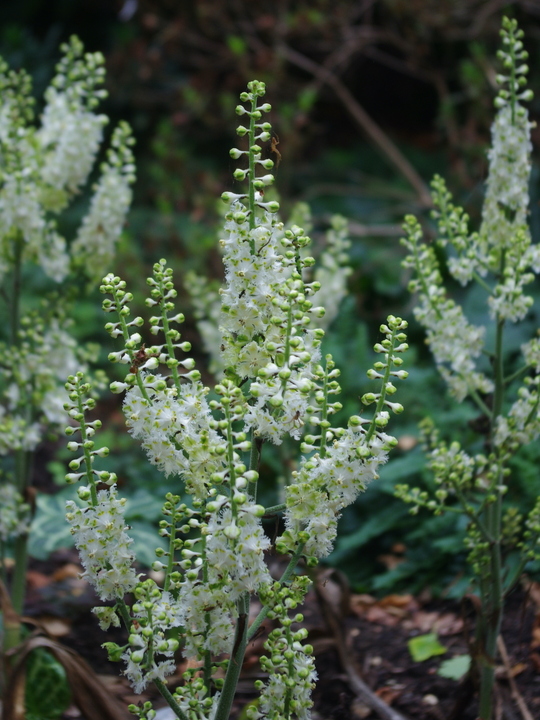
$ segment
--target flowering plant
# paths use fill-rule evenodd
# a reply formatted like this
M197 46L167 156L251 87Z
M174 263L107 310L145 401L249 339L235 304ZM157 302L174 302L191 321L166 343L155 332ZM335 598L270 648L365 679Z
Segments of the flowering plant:
M140 441L149 458L166 476L175 476L192 500L181 503L179 493L166 496L160 533L168 539L168 549L159 551L153 568L164 572L163 587L137 573L113 473L94 469L94 457L108 454L104 447L96 451L93 438L100 423L85 414L94 407L90 385L80 371L68 379L70 435L80 434L67 446L78 455L70 464L69 482L84 482L78 491L79 502L69 502L68 517L87 577L107 605L93 609L104 629L123 621L130 634L126 647L106 643L110 658L125 661L125 673L138 693L152 680L179 718L228 718L246 646L267 616L275 620L261 663L269 681L257 681L261 701L249 709L250 717L308 718L315 672L301 614L289 615L301 602L309 586L309 578L294 573L302 557L310 567L331 551L341 510L351 503L374 477L396 440L385 432L391 413L404 408L389 398L397 391L393 379L406 377L400 354L406 350L405 322L391 315L381 329L384 339L374 347L381 358L367 374L380 385L378 391L365 393L361 401L376 408L371 418L351 416L345 428L334 425L333 416L340 410L338 372L331 356L321 357L322 330L315 322L324 315L324 308L313 303L322 283L307 276L315 261L306 252L310 240L298 224L286 228L277 216L278 202L265 199L264 190L273 183L272 160L263 158L261 144L271 139L271 125L262 119L271 106L263 101L264 83L252 81L236 110L247 122L236 131L248 140L246 149L232 148L231 158L247 160L247 166L234 171L235 180L247 180L247 192L222 194L228 207L221 241L225 270L219 319L221 378L211 392L204 384L178 328L185 318L175 307L176 289L165 259L154 264L146 305L153 310L149 330L158 344L143 343L143 318L130 316L132 297L123 280L109 273L103 280L104 310L114 316L105 328L124 345L108 359L130 367L123 381L111 383L112 392L125 393L124 410L130 434ZM258 502L259 464L269 444L280 445L286 437L300 442L300 458L288 479L283 504L265 508ZM280 580L273 579L264 558L272 543L263 530L263 516L282 515L282 529L274 548L291 559ZM171 694L164 681L175 669L174 654L179 648L190 661L183 683ZM250 598L257 594L263 607L255 620L249 625ZM130 709L140 718L155 717L150 702ZM131 608L126 601L128 592L135 598Z
M427 341L452 396L459 402L469 397L482 414L474 424L483 438L483 450L470 455L456 442L447 443L428 420L422 425L435 485L433 493L398 485L396 494L412 505L412 513L424 506L438 515L444 512L464 513L469 519L467 546L478 589L480 603L473 654L480 679L480 719L491 720L495 660L505 598L518 581L528 560L540 558L540 497L526 518L521 516L515 507L503 507L503 499L510 486L509 462L521 446L540 436L540 341L536 337L522 346L522 366L512 372L513 359L505 350L505 332L509 324L524 320L534 300L523 291L540 271L540 245L532 245L527 221L532 123L522 102L532 99L532 92L526 88L527 56L516 21L504 18L501 32L502 48L498 53L505 72L496 76L500 89L495 104L498 109L493 125L486 193L479 232L470 232L469 219L462 208L455 206L442 178L436 175L432 183L439 246L451 248L447 263L449 274L463 285L475 280L485 291L488 308L494 325L491 347L485 347L486 328L471 325L461 306L448 297L434 248L422 242L422 229L415 217L407 216L404 227L407 235L403 242L409 253L404 263L414 273L409 290L418 293L419 303L414 314L427 331ZM489 368L481 364L482 356L489 357Z
M45 105L39 124L35 125L30 77L23 71L11 71L0 58L0 268L1 295L7 321L0 342L0 453L3 471L1 479L0 556L4 580L6 547L14 540L15 564L11 587L12 602L16 613L21 614L24 595L31 510L29 489L33 479L33 456L46 434L62 429L68 419L62 405L66 402L65 377L93 359L96 352L78 347L69 330L68 296L75 287L75 272L82 269L91 280L101 273L101 263L111 261L130 201L134 171L130 128L123 122L113 131L111 143L94 190L89 209L70 248L58 230L57 219L85 186L102 142L107 116L94 112L106 92L101 88L104 77L103 57L98 53L85 53L78 38L74 37L61 48L63 56L45 96ZM42 286L60 288L45 295L38 309L25 290L37 276ZM19 642L19 624L7 627L3 637L6 650Z

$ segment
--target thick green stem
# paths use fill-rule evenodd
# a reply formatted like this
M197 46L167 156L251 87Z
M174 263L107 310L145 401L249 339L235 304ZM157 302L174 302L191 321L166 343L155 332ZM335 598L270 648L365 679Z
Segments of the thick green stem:
M504 604L502 578L501 534L502 514L502 493L500 489L504 481L503 460L499 460L494 490L496 494L494 502L489 502L484 511L484 522L491 538L490 545L490 559L489 576L486 589L481 598L482 604L482 616L481 631L479 635L480 691L479 716L481 720L491 720L493 709L493 694L495 663L497 640L500 630ZM495 431L497 419L502 412L504 387L503 348L504 320L497 318L494 371L495 375L495 386L492 415L492 436ZM500 264L504 265L504 253Z
M10 307L10 331L11 343L14 347L19 345L19 339L18 335L20 326L20 302L22 278L22 258L24 242L22 237L17 237L14 242L14 251L12 275L12 293Z
M244 657L248 639L247 632L247 621L249 613L249 593L244 593L238 601L238 607L239 617L236 625L233 649L230 659L223 687L216 711L214 720L228 720L236 691Z

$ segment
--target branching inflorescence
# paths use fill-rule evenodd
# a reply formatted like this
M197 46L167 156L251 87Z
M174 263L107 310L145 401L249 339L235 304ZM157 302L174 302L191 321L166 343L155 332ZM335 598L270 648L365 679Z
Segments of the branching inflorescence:
M277 623L266 643L269 656L260 660L269 681L259 682L260 704L251 708L249 717L308 718L315 672L300 613L289 617L307 591L309 580L293 574L302 557L311 566L331 551L340 514L372 480L397 440L385 432L391 414L403 409L391 399L396 389L393 380L406 377L400 354L407 350L404 321L391 315L381 329L384 339L374 347L381 358L367 374L380 385L377 392L365 393L362 403L376 407L370 419L353 415L344 428L332 422L341 405L337 400L339 371L330 356L321 357L322 328L316 327L325 310L312 302L322 285L307 274L315 261L305 252L310 240L298 224L285 228L277 216L278 202L266 199L263 192L273 181L271 160L262 158L262 144L271 139L271 125L262 118L271 108L263 99L264 83L251 81L236 112L247 121L236 132L247 139L247 149L232 149L232 158L247 160L247 167L236 169L234 178L247 181L247 193L223 193L228 206L221 243L225 268L219 323L222 376L210 394L178 329L185 317L175 309L176 290L165 260L155 263L146 304L155 314L150 320L150 332L157 344L142 341L143 318L130 318L132 297L122 279L111 274L103 279L104 310L115 317L105 328L124 345L108 359L130 368L123 381L111 384L112 391L125 394L124 409L129 432L140 441L150 461L168 476L177 477L192 500L182 503L179 495L167 495L161 529L169 547L160 550L154 567L165 572L163 588L150 579L139 580L131 566L130 546L113 477L94 472L93 429L84 416L89 387L80 373L69 378L69 411L82 438L69 446L78 453L68 479L85 481L79 492L80 503L71 505L68 516L87 574L103 598L114 600L115 606L94 609L103 628L122 619L130 633L126 648L107 643L110 656L126 662L125 673L139 693L152 679L180 719L228 718L247 642L267 615ZM286 437L299 441L301 457L285 488L285 502L271 511L283 514L284 530L274 543L278 552L291 556L289 564L279 582L271 576L264 556L272 545L261 524L266 508L258 503L259 463L265 443L281 444ZM174 669L173 655L178 646L191 663L181 686L171 695L163 681ZM257 594L264 606L257 620L248 628L250 596ZM131 710L140 717L151 717L153 712L148 704ZM129 609L124 596L132 591L136 603Z

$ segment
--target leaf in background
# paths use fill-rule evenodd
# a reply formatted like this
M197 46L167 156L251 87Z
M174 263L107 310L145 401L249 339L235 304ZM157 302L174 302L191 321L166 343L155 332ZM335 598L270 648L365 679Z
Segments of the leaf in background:
M25 704L26 708L25 720L55 720L61 716L71 703L71 693L64 667L53 655L44 648L38 647L30 653L26 662Z
M443 654L447 652L447 648L439 643L436 633L430 633L412 638L408 641L408 646L411 656L415 662L422 662L432 657Z
M156 560L155 548L160 547L166 549L166 542L158 533L157 529L149 523L140 521L135 521L129 527L128 534L134 541L131 548L137 559L137 561L147 566L151 566Z
M29 539L29 552L32 557L42 560L47 558L50 553L60 548L73 546L73 540L70 529L65 517L65 504L67 500L73 500L75 494L72 487L68 487L54 495L38 494L36 513L32 523Z
M442 662L437 674L443 677L456 680L460 680L469 670L471 662L471 657L468 655L460 655Z
M154 494L143 488L139 488L131 495L127 497L127 502L125 508L125 516L128 520L140 518L148 522L154 521L161 517L163 502L163 498Z
M334 563L342 559L344 555L352 551L361 547L373 538L378 536L394 526L398 520L408 514L408 508L393 504L370 518L356 531L344 536L338 537L335 550L330 557L330 562Z

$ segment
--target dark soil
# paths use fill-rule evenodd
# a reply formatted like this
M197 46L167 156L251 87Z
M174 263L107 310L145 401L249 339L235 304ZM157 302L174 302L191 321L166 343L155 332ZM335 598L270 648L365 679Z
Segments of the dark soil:
M473 604L397 595L377 600L368 596L350 595L342 580L337 581L329 570L326 576L307 597L304 612L314 650L319 678L314 695L314 717L323 720L359 720L379 717L370 708L367 700L353 692L346 669L339 659L339 646L344 649L349 665L379 698L410 720L474 720L478 717L474 682L467 676L460 681L444 678L437 673L442 661L469 652L468 641L474 630ZM77 576L79 569L75 552L57 553L48 563L33 563L29 575L29 590L26 614L43 624L58 640L84 657L113 694L124 704L139 701L124 679L118 677L119 665L109 662L101 644L107 640L123 643L121 630L114 637L101 631L90 609L99 602L88 585ZM496 717L511 720L524 718L540 720L540 586L533 583L516 590L507 601L502 634L508 657L506 665L497 658ZM238 715L244 702L254 699L253 680L260 676L257 660L264 641L262 637L249 646L234 712ZM412 660L407 643L412 637L436 631L440 642L447 648L446 653L421 662ZM508 677L508 668L521 698L521 710ZM73 707L65 717L85 719L79 709ZM163 704L160 698L150 693L145 699L154 699L156 708ZM182 666L174 679L180 680ZM329 612L337 622L329 622Z

